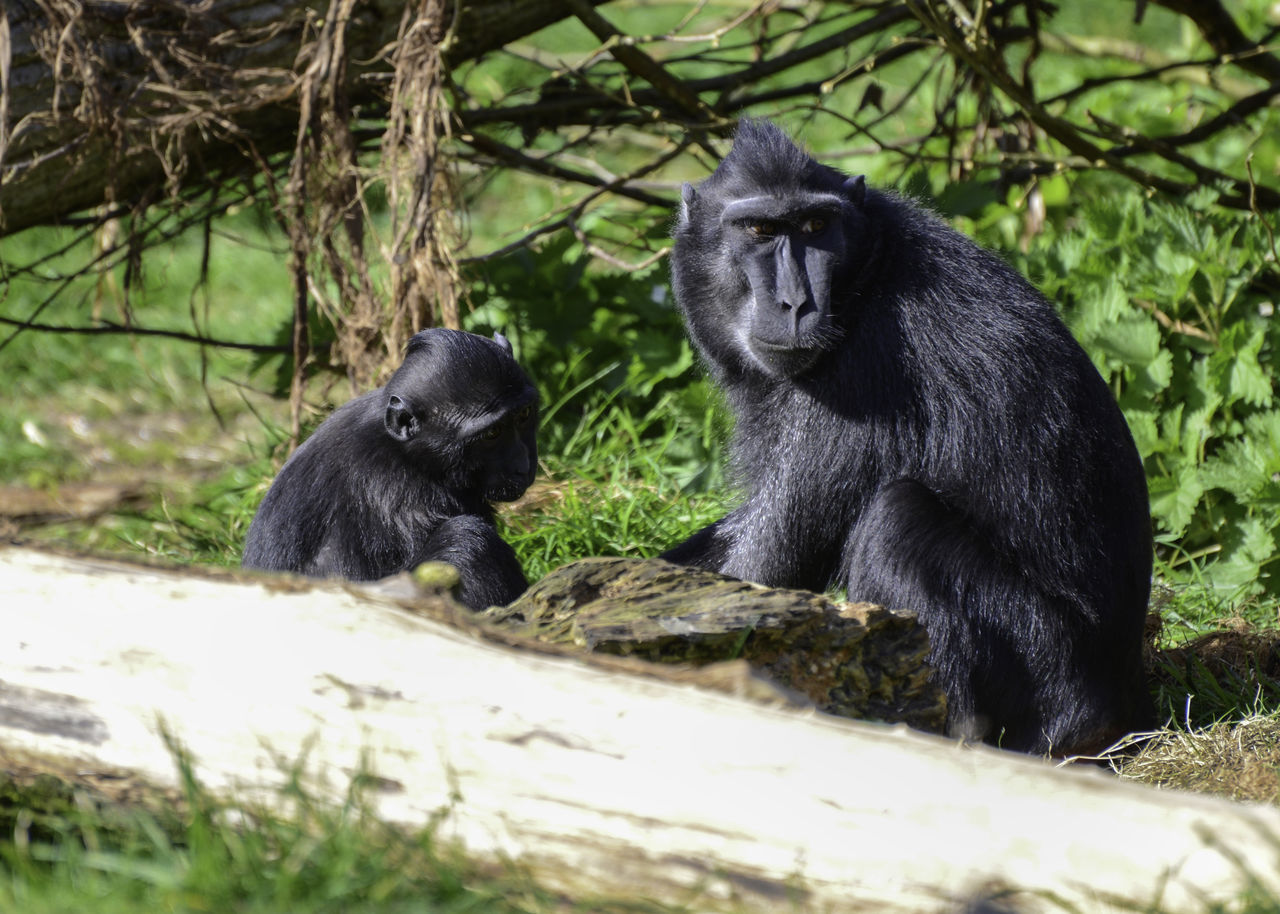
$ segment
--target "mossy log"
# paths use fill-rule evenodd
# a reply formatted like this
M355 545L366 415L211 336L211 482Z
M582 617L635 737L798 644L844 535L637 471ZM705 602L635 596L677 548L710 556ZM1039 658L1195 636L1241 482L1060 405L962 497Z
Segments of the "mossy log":
M739 658L769 679L803 695L820 710L844 717L906 723L922 731L941 732L946 716L945 698L925 662L929 647L926 633L911 614L898 614L868 603L838 603L808 591L770 588L656 559L592 558L562 566L537 583L509 607L494 607L483 618L521 635L559 644L571 644L592 652L635 657L656 662L700 665Z

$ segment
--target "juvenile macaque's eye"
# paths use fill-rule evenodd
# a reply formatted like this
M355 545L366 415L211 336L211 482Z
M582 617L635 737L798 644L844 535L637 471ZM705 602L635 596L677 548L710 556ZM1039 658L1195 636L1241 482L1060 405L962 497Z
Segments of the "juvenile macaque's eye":
M821 217L811 217L803 222L800 227L801 232L807 234L813 234L822 231L827 225L827 220Z
M769 221L759 221L749 225L749 231L754 235L761 237L773 237L780 233L777 223Z
M502 435L502 430L500 426L494 425L482 432L480 437L484 440L489 441L497 440Z
M525 405L516 415L517 422L522 424L528 421L533 413L533 405Z

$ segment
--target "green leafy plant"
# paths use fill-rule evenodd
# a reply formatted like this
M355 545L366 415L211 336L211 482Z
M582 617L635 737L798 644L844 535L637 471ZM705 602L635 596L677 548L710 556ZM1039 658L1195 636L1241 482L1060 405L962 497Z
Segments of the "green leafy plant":
M1066 320L1118 397L1146 466L1158 547L1173 573L1195 558L1212 557L1203 572L1214 588L1245 593L1280 593L1280 577L1272 574L1280 523L1280 411L1276 407L1275 355L1280 337L1272 297L1280 285L1270 227L1260 217L1214 208L1214 195L1206 190L1185 206L1131 195L1099 197L1078 209L1070 227L1049 237L1024 257L1022 265L1048 295L1063 304Z
M540 914L574 909L513 867L488 866L483 871L428 827L415 833L380 822L367 799L370 779L357 773L340 803L318 800L296 775L280 788L273 809L224 801L211 795L197 780L189 759L174 749L183 784L178 804L120 805L47 775L23 786L0 777L0 830L8 840L0 842L0 910L39 914L89 910L110 914L144 911L201 912L350 912L463 914ZM617 911L658 910L654 907L604 900L590 910Z
M702 378L669 290L664 263L656 263L634 271L594 267L591 255L571 236L561 235L535 250L523 249L478 269L465 328L482 333L502 332L514 342L517 357L541 390L543 407L539 439L542 455L580 464L599 458L600 445L621 436L635 447L660 442L666 462L662 472L698 489L716 477L717 439L722 429L709 384Z

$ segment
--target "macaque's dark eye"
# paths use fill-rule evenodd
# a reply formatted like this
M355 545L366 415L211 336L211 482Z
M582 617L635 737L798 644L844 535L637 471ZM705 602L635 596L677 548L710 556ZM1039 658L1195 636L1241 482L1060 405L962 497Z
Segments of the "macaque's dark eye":
M803 222L800 227L800 231L805 234L814 234L821 231L827 227L827 220L822 217L811 217Z
M482 440L489 441L497 440L502 435L502 429L500 425L493 425L481 433Z
M752 234L759 237L772 237L780 234L780 227L776 222L768 221L759 221L749 224L749 230Z

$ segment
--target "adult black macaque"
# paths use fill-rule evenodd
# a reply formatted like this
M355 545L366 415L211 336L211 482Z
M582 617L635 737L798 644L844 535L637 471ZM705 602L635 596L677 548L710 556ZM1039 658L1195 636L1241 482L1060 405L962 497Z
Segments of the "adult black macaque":
M949 731L1019 750L1065 754L1092 750L1149 723L1153 711L1142 672L1141 645L1151 572L1151 535L1144 471L1123 416L1094 367L1044 298L1007 265L908 200L879 191L811 159L772 123L742 123L730 154L700 187L685 186L671 261L674 291L691 337L736 415L731 455L747 496L744 505L666 553L665 558L772 585L815 589L846 585L850 597L914 611L931 634L933 663L949 698Z
M512 356L511 344L499 334L493 340L461 331L431 328L410 338L405 359L386 386L360 396L335 411L287 461L262 502L248 533L243 566L365 581L378 579L431 560L452 563L461 574L460 600L475 609L510 602L528 586L514 551L496 532L491 501L513 501L525 491L536 473L538 393Z

